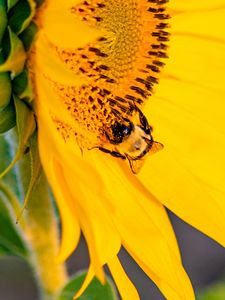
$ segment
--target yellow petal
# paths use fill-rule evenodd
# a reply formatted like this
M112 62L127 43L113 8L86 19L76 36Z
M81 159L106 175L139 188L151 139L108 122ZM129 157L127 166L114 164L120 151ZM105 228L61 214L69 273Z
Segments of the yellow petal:
M181 166L170 154L165 152L157 155L157 158L152 158L150 162L143 169L139 176L139 177L158 199L166 206L181 218L187 222L224 245L225 245L224 228L225 228L224 207L224 198L216 199L213 194L209 194L205 187L205 183L199 180L189 171Z
M169 52L170 58L164 71L167 76L172 79L174 78L180 81L184 81L203 88L224 92L224 86L223 82L225 66L224 52L225 50L225 44L196 36L193 36L181 34L172 36L171 47ZM174 92L167 89L167 93L171 94ZM158 85L157 91L161 89L161 85ZM183 98L179 100L183 103Z
M186 221L224 245L225 241L223 233L225 226L224 216L225 210L225 202L223 197L217 198L216 191L224 195L225 188L224 184L225 176L225 159L223 154L225 150L224 133L224 119L222 115L224 104L222 94L210 92L200 87L177 81L169 80L163 80L161 83L161 88L156 94L156 98L147 109L147 113L151 118L154 129L154 137L162 142L166 148L162 151L148 160L139 177L158 199L165 205ZM186 93L183 92L186 86ZM174 93L169 93L170 89Z
M175 236L168 217L166 212L162 204L153 196L149 190L145 188L143 184L138 180L136 176L131 175L130 169L127 163L123 162L118 166L119 161L118 159L109 157L106 158L103 154L97 152L91 151L85 159L90 159L90 162L92 162L103 176L104 181L103 184L106 189L102 203L108 210L110 215L118 209L114 203L126 201L125 199L129 198L133 199L134 203L139 202L139 204L142 208L144 213L148 215L148 216L162 232L179 259L179 255L180 256ZM121 174L121 168L122 168L126 175ZM107 197L109 201L106 201L105 197Z
M95 275L94 271L92 267L93 266L89 266L89 268L86 276L84 281L83 282L81 287L78 292L77 292L73 298L74 299L78 299L83 293L91 282Z
M46 141L51 145L53 145L53 152L56 157L64 163L61 166L61 170L56 171L58 182L62 181L60 175L64 177L65 182L64 185L68 187L64 189L68 199L65 201L69 201L74 202L75 210L78 211L79 219L82 229L87 236L88 243L91 249L95 249L91 253L97 258L93 261L98 261L101 266L107 261L106 257L115 256L119 250L120 246L120 240L115 229L108 216L98 204L98 199L95 195L101 195L102 183L102 179L91 164L85 162L81 155L80 151L75 144L69 145L64 142L57 131L44 104L48 101L46 89L40 89L44 86L39 85L40 102L38 104L38 117L40 130L43 134ZM109 235L111 238L108 249L106 248L104 243ZM79 180L75 182L74 178L79 178ZM48 157L45 152L45 159L48 159ZM40 140L43 141L43 135Z
M131 256L135 259L137 263L148 276L155 282L157 286L162 292L166 297L167 300L194 300L195 298L194 292L193 292L191 284L187 275L183 269L179 267L179 264L177 264L177 261L173 261L173 259L171 256L172 262L172 270L176 273L177 277L177 284L180 288L180 292L177 290L167 282L163 280L149 269L148 265L146 264L145 257L141 258L134 253L133 253L132 249L130 250L128 249Z
M224 135L216 131L215 129L193 114L182 109L177 106L173 105L168 101L158 100L157 103L151 106L151 114L155 116L151 119L155 125L155 137L159 139L165 146L165 150L161 152L167 153L173 157L185 168L192 174L198 178L203 183L209 184L220 190L225 191L224 181L225 177L225 158L224 154L225 148L225 144ZM160 152L157 157L161 156ZM195 101L194 99L189 101Z
M117 257L113 257L108 263L108 266L112 275L119 290L122 300L140 300L138 293L136 289L127 276Z
M190 114L196 121L207 125L205 126L212 127L215 131L225 134L225 128L224 111L225 107L224 100L224 93L216 90L208 89L204 87L186 82L182 80L176 79L170 78L172 79L165 79L161 80L160 85L161 89L158 89L157 93L153 100L149 106L149 113L151 122L154 126L154 137L159 139L163 136L159 136L162 129L158 130L158 124L156 123L158 118L158 113L155 119L153 110L156 105L165 102L172 106L177 107L177 113L176 120L183 112L186 114ZM172 118L168 119L168 123L170 120L173 122ZM205 127L204 132L207 133L207 129ZM167 138L170 142L171 137ZM179 140L177 139L180 146ZM176 129L174 127L173 131Z
M118 230L121 236L122 242L125 247L137 262L144 262L145 271L159 286L167 298L172 300L177 299L194 299L192 288L182 266L178 252L176 242L172 232L171 226L162 206L154 200L148 192L139 184L130 178L118 171L117 159L114 164L112 160L103 158L95 156L92 160L101 171L104 164L108 167L104 169L104 185L108 191L108 201L102 201L104 206L108 205L109 213L113 219ZM187 290L184 291L184 286L187 286ZM171 295L176 295L176 298L171 297ZM145 194L149 196L145 199Z
M187 11L204 10L208 9L210 10L215 9L219 9L224 7L224 0L182 0L170 0L168 4L169 7L175 9L179 11L180 10Z
M116 228L103 205L101 205L101 191L99 190L97 194L86 185L80 182L77 184L74 183L74 179L69 175L66 179L71 191L75 190L77 207L79 213L82 229L86 238L90 252L90 255L92 255L92 249L94 257L91 261L94 268L95 262L98 261L101 266L105 264L110 258L116 255L119 251L121 245L121 241Z
M57 57L53 46L52 48L50 42L47 38L44 31L40 30L37 37L35 61L36 75L36 80L38 83L38 89L42 89L46 90L45 84L47 87L47 95L53 93L49 88L49 84L52 84L51 80L54 80L54 82L58 82L62 84L65 84L73 86L77 86L81 84L85 83L80 76L74 74L72 71L65 67L65 64ZM48 101L57 101L57 94L52 98L48 97Z
M223 0L223 7L218 6L213 9L212 8L203 10L204 9L200 9L195 13L185 10L176 14L172 17L170 21L172 32L172 36L183 35L183 37L188 35L197 38L196 43L191 45L194 53L194 51L203 37L204 38L210 40L213 44L213 41L224 41L224 30L225 32L224 26L221 26L221 20L223 20L225 12L225 6ZM183 54L187 55L188 58L192 52L184 52ZM208 52L202 51L203 57ZM173 48L173 38L171 41L171 45ZM210 49L212 49L214 45L210 45ZM216 59L219 59L220 57L216 55ZM184 49L187 45L185 42ZM212 3L215 1L209 1ZM210 20L210 22L207 21Z
M80 229L74 208L69 205L69 199L67 190L60 185L58 180L57 171L54 167L54 163L52 155L53 151L49 151L49 145L44 136L44 132L42 132L42 128L39 127L39 146L40 154L43 166L48 179L52 187L54 187L53 191L56 198L61 218L62 224L62 238L60 247L60 251L57 258L59 262L64 260L73 252L76 247L79 240L80 234Z
M65 1L55 0L57 1L46 1L45 5L42 9L40 15L39 13L38 22L41 27L43 26L45 34L48 40L49 41L58 46L65 48L78 48L83 46L90 42L91 42L100 37L99 31L92 27L91 27L81 20L71 12L71 8L80 2L77 0L73 1L69 0ZM73 28L75 29L75 32L70 33Z
M81 181L89 186L92 191L99 191L102 185L102 181L101 177L97 174L95 169L93 168L92 164L87 164L81 155L81 150L77 144L75 139L70 139L70 141L66 143L65 142L60 134L57 130L56 125L52 122L51 112L59 115L65 118L68 122L74 122L67 112L60 106L60 102L57 99L55 93L51 94L51 89L47 89L47 83L43 79L43 77L38 71L36 75L39 83L37 86L37 90L39 95L39 100L36 104L36 110L38 118L39 126L40 127L45 140L52 147L54 155L60 161L65 162L65 166L69 166L73 175L72 178L80 178L80 182ZM87 177L87 169L88 170L89 177ZM89 180L90 177L94 179L93 180ZM75 161L77 163L70 163ZM49 100L56 100L52 101Z

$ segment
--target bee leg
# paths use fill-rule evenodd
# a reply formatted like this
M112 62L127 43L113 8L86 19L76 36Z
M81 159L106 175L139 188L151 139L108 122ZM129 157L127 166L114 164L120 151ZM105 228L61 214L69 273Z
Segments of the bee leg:
M144 131L145 131L145 133L150 135L152 130L154 129L149 125L149 124L147 119L140 109L136 107L137 112L138 110L140 122Z
M120 158L122 159L126 159L126 156L120 153L115 151L111 151L107 149L102 147L98 147L99 150L105 153L112 155L114 157Z

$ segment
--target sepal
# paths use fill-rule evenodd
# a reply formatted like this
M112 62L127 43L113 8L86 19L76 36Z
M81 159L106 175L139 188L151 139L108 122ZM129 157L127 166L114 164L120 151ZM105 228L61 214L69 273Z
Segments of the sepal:
M38 26L33 22L31 22L29 26L19 35L19 37L22 41L25 49L27 51L29 50L31 46L33 41L34 41L35 36L38 30Z
M28 103L31 103L34 97L28 72L29 71L25 68L22 73L17 76L13 81L13 91L15 95L17 95L18 98L23 99Z
M0 45L2 40L2 39L7 26L7 10L6 5L4 0L0 0Z
M12 103L9 105L4 109L0 111L0 134L4 134L5 133L11 129L16 125L16 115L14 105L14 103Z
M27 206L29 200L33 191L41 176L42 172L42 167L39 155L39 152L37 142L37 136L36 131L29 140L28 148L30 157L27 161L29 162L30 168L26 175L28 175L29 179L28 180L28 186L26 191L25 192L25 196L23 200L23 206L22 208L17 215L17 221L19 222L23 214L24 210Z
M26 55L24 47L22 42L18 37L11 29L12 28L8 27L8 31L2 45L4 46L4 41L7 46L9 46L9 52L6 60L0 66L0 72L7 72L7 71L11 72L11 78L13 78L22 72L25 63L26 57Z
M12 89L11 85L10 74L9 72L0 72L0 111L4 109L9 103L11 98ZM4 61L3 55L0 51L0 66Z
M13 31L17 34L19 34L25 30L28 26L33 18L35 13L36 4L35 1L31 0L19 0L13 7L10 11L9 13L8 20L9 25Z
M8 11L11 9L17 4L19 0L7 0L7 5Z
M35 23L32 21L34 17L37 4L35 0L0 0L0 110L1 116L0 133L4 133L12 128L15 124L15 113L13 113L13 109L12 100L15 95L20 99L29 103L31 103L34 97L33 95L31 81L26 67L27 52L29 51L38 29ZM10 120L9 116L14 117L14 119Z
M36 126L34 114L23 101L22 101L15 96L14 97L14 101L16 113L16 120L18 136L18 142L19 140L18 148L13 160L12 161L8 167L0 174L0 178L1 178L5 175L12 169L15 164L22 156L26 150L28 146L29 142L29 138L31 137L35 130Z

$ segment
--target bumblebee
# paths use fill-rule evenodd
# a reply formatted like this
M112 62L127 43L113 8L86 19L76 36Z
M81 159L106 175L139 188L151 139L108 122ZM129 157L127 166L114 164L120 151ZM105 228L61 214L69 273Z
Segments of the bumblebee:
M105 133L108 143L113 147L110 149L103 147L98 147L98 149L115 157L128 160L132 171L135 175L139 172L144 163L147 156L156 152L163 148L162 144L153 140L151 133L152 132L152 128L148 123L147 119L140 109L136 108L136 110L139 116L139 122L131 122L130 120L126 119L121 120L121 122L116 121L111 128L111 132L110 136L106 131Z

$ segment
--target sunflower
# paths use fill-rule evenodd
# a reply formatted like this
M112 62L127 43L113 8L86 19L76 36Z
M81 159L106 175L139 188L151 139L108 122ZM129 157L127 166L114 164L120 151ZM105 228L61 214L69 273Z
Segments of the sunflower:
M87 242L90 258L89 271L81 289L75 297L79 297L95 275L103 284L105 280L103 266L107 265L116 283L122 299L139 300L139 296L117 257L122 245L150 278L154 281L168 300L195 299L190 281L183 268L178 246L165 207L221 244L225 246L225 200L224 196L225 188L224 92L225 49L223 20L225 12L225 0L175 0L168 3L164 0L98 0L65 0L46 0L39 10L36 19L39 26L39 32L28 61L35 94L35 108L38 122L39 148L43 166L55 196L62 220L62 239L59 260L64 261L76 248L82 231ZM164 144L164 149L153 155L149 155L161 149ZM167 57L166 66L162 68Z

